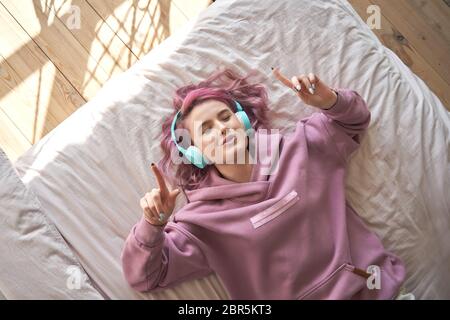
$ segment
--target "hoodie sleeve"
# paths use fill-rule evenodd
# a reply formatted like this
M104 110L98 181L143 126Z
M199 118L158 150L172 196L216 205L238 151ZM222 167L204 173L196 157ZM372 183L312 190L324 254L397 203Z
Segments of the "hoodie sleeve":
M318 113L315 121L321 122L328 136L330 141L334 146L336 151L345 164L348 160L350 155L359 147L361 136L369 126L371 115L366 103L360 95L354 90L340 88L342 89L334 89L338 96L335 104L331 107Z
M170 222L163 226L156 226L149 223L142 217L140 221L133 227L125 243L121 256L123 270L125 278L131 287L140 292L145 292L172 286L186 280L205 276L212 272L203 254L200 249L193 241Z

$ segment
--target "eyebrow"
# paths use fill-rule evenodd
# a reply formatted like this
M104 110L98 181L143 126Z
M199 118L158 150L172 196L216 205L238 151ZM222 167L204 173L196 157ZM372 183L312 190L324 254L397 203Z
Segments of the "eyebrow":
M212 120L207 120L203 122L201 126L201 129L203 129L205 125L209 124L211 121ZM219 111L217 115L219 116L225 112L230 110L227 108L225 108L223 109L220 111Z

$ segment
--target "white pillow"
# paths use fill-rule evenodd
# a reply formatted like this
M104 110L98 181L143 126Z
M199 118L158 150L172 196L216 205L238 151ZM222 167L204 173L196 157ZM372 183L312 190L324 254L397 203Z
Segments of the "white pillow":
M45 215L38 199L22 182L7 156L0 147L0 299L103 299L102 295L93 286L88 277L63 238L52 222Z

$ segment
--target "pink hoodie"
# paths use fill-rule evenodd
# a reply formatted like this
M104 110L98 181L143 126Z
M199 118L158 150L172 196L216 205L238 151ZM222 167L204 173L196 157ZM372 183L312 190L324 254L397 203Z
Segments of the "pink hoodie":
M172 221L161 227L151 225L143 218L133 227L127 239L122 253L123 271L128 283L137 291L146 291L164 289L185 280L202 277L214 272L221 280L232 299L392 299L396 297L405 277L405 268L402 261L384 248L379 238L365 226L362 220L346 201L344 184L347 162L351 154L359 146L361 137L370 123L370 113L365 102L356 91L348 89L337 89L339 99L331 109L318 112L297 122L295 131L285 135L256 132L256 144L265 139L279 149L279 160L275 172L269 175L264 164L277 150L270 147L266 158L260 158L254 166L250 182L238 183L222 178L215 166L201 188L184 191L189 202L175 214ZM371 265L377 266L381 272L380 287L369 289L366 270ZM368 281L376 285L374 273Z

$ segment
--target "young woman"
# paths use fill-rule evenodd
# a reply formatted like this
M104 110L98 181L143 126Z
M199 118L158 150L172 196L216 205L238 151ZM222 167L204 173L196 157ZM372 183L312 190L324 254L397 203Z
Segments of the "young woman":
M146 291L164 289L189 279L202 277L214 272L218 275L232 299L392 299L398 296L405 277L405 267L400 259L385 249L377 236L369 230L345 199L344 179L348 158L359 146L361 137L370 123L370 113L366 103L357 92L349 89L332 89L313 74L293 77L291 87L303 102L317 108L318 112L296 122L295 130L285 135L263 130L269 128L267 94L262 84L252 84L232 71L228 69L218 72L196 85L188 85L177 90L174 100L174 113L164 122L161 145L165 155L158 166L152 164L152 169L159 186L144 195L140 203L144 216L132 229L122 252L123 269L126 280L135 290ZM176 198L182 189L188 203L171 217ZM175 130L188 132L182 140L174 134ZM178 186L175 190L167 185Z

